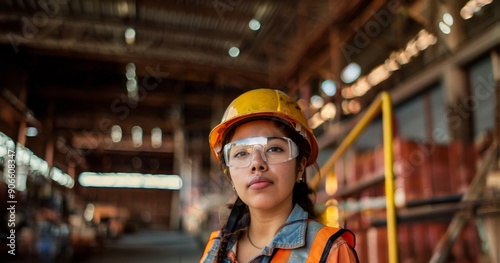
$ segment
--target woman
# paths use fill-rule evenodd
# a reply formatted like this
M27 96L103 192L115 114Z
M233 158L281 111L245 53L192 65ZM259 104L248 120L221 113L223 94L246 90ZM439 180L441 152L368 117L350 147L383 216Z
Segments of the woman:
M312 191L306 183L306 167L315 163L318 153L317 140L308 126L306 118L294 100L281 91L268 89L258 89L244 93L233 101L226 110L221 123L212 130L209 137L210 146L214 156L221 164L224 172L230 179L237 197L227 222L221 230L212 233L200 262L336 262L358 262L354 248L354 237L351 232L323 226L315 220L313 203L310 197Z

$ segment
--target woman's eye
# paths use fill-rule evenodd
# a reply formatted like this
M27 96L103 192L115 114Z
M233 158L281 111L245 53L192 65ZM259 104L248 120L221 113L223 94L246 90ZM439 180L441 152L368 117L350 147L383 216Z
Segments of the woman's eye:
M233 158L242 158L246 156L248 156L248 152L246 151L239 151L241 152L236 152L233 156Z
M283 152L283 149L281 147L275 146L271 146L273 147L269 147L267 151L268 152Z

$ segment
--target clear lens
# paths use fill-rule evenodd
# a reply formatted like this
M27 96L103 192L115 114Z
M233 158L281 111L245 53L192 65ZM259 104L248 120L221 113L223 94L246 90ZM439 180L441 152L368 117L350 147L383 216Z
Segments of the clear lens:
M251 163L254 157L254 153L258 151L263 160L270 164L276 164L286 162L298 156L298 148L292 140L286 137L253 137L229 143L224 146L224 154L225 162L228 167L237 167L239 168L248 167Z

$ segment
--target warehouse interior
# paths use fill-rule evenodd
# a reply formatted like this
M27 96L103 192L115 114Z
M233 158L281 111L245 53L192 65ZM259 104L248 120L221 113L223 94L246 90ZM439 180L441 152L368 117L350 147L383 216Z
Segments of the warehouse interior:
M211 155L208 143L209 131L220 122L226 106L241 93L258 88L278 88L298 101L318 139L320 175L314 168L307 172L316 194L316 207L324 216L324 224L347 227L357 235L356 249L361 262L457 262L500 263L500 68L500 2L491 0L349 0L265 0L176 0L169 1L147 0L0 0L0 183L2 215L0 222L0 256L26 262L59 261L71 262L82 256L95 263L93 255L143 231L165 231L176 237L181 231L203 246L212 230L219 229L226 205L234 198L229 181ZM191 252L193 262L200 258L201 247ZM57 230L57 234L43 233L49 227ZM14 239L16 256L10 255ZM40 244L50 244L47 253ZM172 256L172 262L183 262ZM15 239L9 237L14 229Z

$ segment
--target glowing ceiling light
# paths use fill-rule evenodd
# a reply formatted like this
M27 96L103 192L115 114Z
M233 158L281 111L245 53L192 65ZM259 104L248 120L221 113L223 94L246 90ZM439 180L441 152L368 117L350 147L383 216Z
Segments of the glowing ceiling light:
M239 48L235 47L231 47L228 52L230 56L234 58L239 56L240 52Z
M326 176L325 183L325 191L328 195L332 196L337 192L338 188L338 181L334 171L332 171Z
M127 28L125 31L124 36L125 34L125 39L126 43L130 45L135 43L136 35L136 30L132 28Z
M80 174L78 181L83 187L102 187L125 188L135 188L158 189L178 190L182 188L183 183L181 178L177 175L155 174L124 173L100 173L84 172Z
M136 67L134 63L128 63L126 67L126 74L125 74L127 79L126 84L127 91L129 100L134 103L138 102L138 87L137 82Z
M323 119L322 118L320 113L319 112L315 114L308 120L308 123L312 130L318 127L322 124L323 124L325 120Z
M461 17L466 20L471 18L474 14L478 12L485 6L493 2L491 1L493 0L470 0L463 6L460 12Z
M162 131L160 128L156 127L157 128L153 128L151 132L151 143L153 148L157 148L161 147L162 143Z
M359 96L363 96L371 87L370 83L368 81L367 77L364 77L360 79L354 84L353 84L351 88L352 88L353 94L359 97Z
M339 215L339 211L338 206L329 206L325 209L324 214L324 218L326 218L328 220L326 224L329 226L334 227L339 227L339 220L340 216Z
M446 34L450 34L451 33L451 29L448 25L443 22L440 22L439 25L439 27L442 33Z
M330 80L324 80L321 85L321 89L324 93L325 94L330 97L335 95L337 91L337 87L334 81Z
M250 20L248 25L251 30L255 31L259 30L261 26L260 22L256 19L252 19Z
M386 65L381 65L374 69L373 69L367 77L367 79L370 85L373 86L374 86L380 83L386 79L391 75L391 72L384 66Z
M405 51L406 52L412 57L416 57L418 55L420 50L419 49L417 45L417 41L410 41L409 43L408 41Z
M397 63L396 59L392 58L388 58L384 63L385 67L390 71L395 71L399 69L400 67L401 66Z
M329 102L322 108L320 113L322 118L322 119L327 120L333 119L335 116L337 111L335 106L333 103Z
M49 175L49 170L47 162L34 154L31 157L29 164L30 170L30 172L41 175L45 177L48 177Z
M29 165L30 160L32 153L29 149L25 147L18 143L17 146L17 155L15 156L16 160L18 166L23 165Z
M134 70L127 70L125 76L126 74L126 77L128 80L133 79L137 78L136 77L136 71Z
M73 188L74 184L74 180L67 174L63 172L58 168L53 166L50 172L50 178L54 181L65 187L69 188Z
M139 147L142 145L142 141L143 133L142 128L138 126L134 126L132 129L132 136L133 146L135 147Z
M352 86L348 86L348 87L343 88L341 92L342 97L348 99L354 98L355 96L355 94L353 92Z
M348 84L353 82L354 81L359 77L361 73L361 69L359 65L357 63L351 62L353 63L348 64L343 70L341 74L341 78L344 83Z
M136 70L136 65L133 63L128 63L126 66L126 71L129 72L133 71L134 73Z
M28 127L26 130L26 136L29 137L36 137L38 135L38 131L36 127Z
M404 52L400 52L397 57L397 61L402 65L406 64L410 62L411 58L410 54L408 52L402 51Z
M120 126L118 125L114 125L111 130L111 138L114 143L117 143L121 141L122 137L122 130Z
M361 105L359 101L357 100L350 100L348 104L348 107L350 112L356 114L354 113L358 113L361 109Z
M92 204L91 203L87 204L87 205L83 215L85 220L87 221L91 221L93 218L95 210L95 206Z
M138 87L137 85L137 81L134 79L129 79L129 81L128 79L126 83L127 89L127 91L130 92L137 91Z
M469 8L465 7L461 9L460 13L461 17L465 20L467 20L471 18L472 18L473 14L473 11Z
M313 95L310 100L311 102L311 104L314 108L319 109L324 106L324 100L321 96L317 95Z
M453 21L453 16L449 13L444 13L442 19L443 17L443 22L449 26L451 27L453 25L454 19Z
M341 107L344 114L349 114L351 113L349 109L349 101L347 100L343 100L341 104Z
M422 30L418 33L416 41L416 44L417 48L421 51L422 51L428 48L430 44L429 38L429 34L426 30Z
M127 2L120 2L117 7L118 13L118 14L120 17L124 17L128 15L129 11L129 6Z

